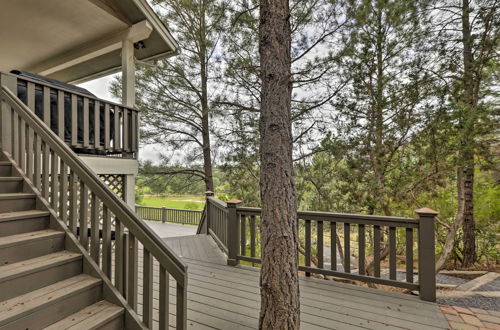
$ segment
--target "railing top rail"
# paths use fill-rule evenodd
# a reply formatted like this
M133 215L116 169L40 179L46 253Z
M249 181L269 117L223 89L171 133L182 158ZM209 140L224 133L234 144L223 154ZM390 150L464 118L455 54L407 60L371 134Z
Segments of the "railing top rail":
M0 72L3 75L7 75L15 77L19 80L24 81L30 82L38 85L45 86L57 90L72 94L99 102L104 104L108 104L113 106L125 108L132 111L139 112L141 111L136 108L128 106L115 102L102 99L94 96L88 95L83 93L50 83L50 82L36 80L29 77L16 75L16 74Z
M144 206L140 205L136 205L137 208L141 208L158 209L162 209L178 211L191 212L202 213L202 210L198 210L184 209L175 208L159 207Z
M369 215L358 214L338 213L315 211L304 211L298 210L298 218L306 220L334 221L343 222L368 223L389 225L409 227L418 227L419 219L410 218L389 216ZM253 207L237 207L237 212L241 214L250 215L261 215L261 209Z
M216 198L209 196L211 197L207 197L207 200L211 202L209 203L216 205L217 207L226 209L227 207L227 203Z
M187 267L183 261L150 229L148 225L138 218L132 209L126 204L115 194L110 191L106 186L78 156L51 130L23 103L18 99L14 93L5 86L1 86L1 91L0 95L42 139L76 174L103 203L130 231L153 255L160 263L164 265L172 276L180 283L184 284Z

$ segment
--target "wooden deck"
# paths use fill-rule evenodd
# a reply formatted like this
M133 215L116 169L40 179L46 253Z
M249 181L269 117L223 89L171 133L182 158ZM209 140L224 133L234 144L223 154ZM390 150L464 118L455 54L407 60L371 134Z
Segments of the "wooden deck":
M258 329L259 305L259 269L247 267L231 267L226 265L225 257L211 238L205 235L188 236L168 238L164 239L185 261L188 265L188 329ZM335 282L302 277L300 282L301 298L301 329L447 329L448 325L436 304L421 301L418 297ZM142 283L142 256L139 252L139 287ZM170 323L173 324L175 311L174 305L170 305ZM157 299L155 302L154 319L158 320ZM173 280L171 283L170 293L174 299L175 292ZM142 311L142 297L139 298L138 312ZM159 292L155 292L156 300Z

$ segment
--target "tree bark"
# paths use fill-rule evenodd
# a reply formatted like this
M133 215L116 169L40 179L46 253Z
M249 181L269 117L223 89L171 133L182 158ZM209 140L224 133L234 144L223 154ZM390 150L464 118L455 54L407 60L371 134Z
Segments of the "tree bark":
M473 212L473 194L474 172L474 133L475 116L474 111L477 103L475 95L474 59L472 49L472 40L469 16L470 11L469 4L469 0L463 0L462 5L462 22L463 62L464 66L463 83L463 92L464 102L460 124L462 131L462 135L458 161L458 171L462 172L456 183L461 187L458 190L458 201L464 206L459 210L463 213L456 216L463 219L462 224L464 235L463 243L464 245L462 266L467 267L472 265L476 262L475 231L475 226Z
M260 131L260 153L261 167L260 190L262 202L262 224L261 228L262 250L262 264L260 281L261 305L259 329L300 329L300 315L298 266L297 204L293 169L291 119L291 93L292 89L291 72L291 43L290 10L288 0L261 0L260 7L259 46L262 85L261 96Z

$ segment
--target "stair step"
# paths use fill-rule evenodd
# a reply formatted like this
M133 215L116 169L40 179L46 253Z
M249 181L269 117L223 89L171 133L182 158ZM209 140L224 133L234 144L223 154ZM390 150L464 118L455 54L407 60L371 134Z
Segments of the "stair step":
M36 195L33 193L0 193L0 212L8 212L28 210L35 209L36 207Z
M62 250L64 249L64 243L65 233L63 232L50 229L46 229L44 230L31 232L8 236L0 237L0 265L13 263L37 257Z
M11 176L12 172L12 165L10 162L6 161L0 161L0 176Z
M44 329L49 330L69 329L73 330L96 329L101 329L105 327L105 329L123 329L123 319L124 309L118 306L104 300L87 307L76 313Z
M68 279L10 299L0 303L0 328L4 327L7 329L21 329L42 328L55 323L84 308L95 303L101 299L102 289L102 281L98 279L85 274L82 274Z
M0 266L0 302L55 283L77 275L82 272L82 255L65 250L59 252L48 254L43 256L22 261L2 266Z
M23 178L21 177L0 177L0 193L12 193L21 192L23 188Z
M48 228L50 217L49 218L50 212L46 211L34 210L30 210L26 211L21 211L0 213L0 237L14 235L29 232L40 230Z

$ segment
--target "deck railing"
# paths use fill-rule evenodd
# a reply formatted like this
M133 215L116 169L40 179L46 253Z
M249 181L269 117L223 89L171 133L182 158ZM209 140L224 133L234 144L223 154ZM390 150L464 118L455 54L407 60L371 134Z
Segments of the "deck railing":
M153 301L154 291L160 292L155 298L159 314L159 329L169 329L169 306L176 305L176 329L186 329L187 295L187 267L183 262L145 223L138 218L134 211L106 186L65 143L8 88L2 84L0 92L0 101L2 109L2 123L6 112L11 123L7 125L9 140L2 140L2 148L10 150L9 153L57 215L68 227L95 262L127 301L130 307L137 312L140 302L143 323L149 328L153 328ZM143 255L142 286L138 282L138 254L141 250ZM175 293L169 292L171 276L175 282ZM152 280L155 272L158 276L158 281ZM111 239L114 232L114 245ZM158 268L154 267L155 262L159 264Z
M137 215L143 220L167 222L183 224L194 225L198 225L203 211L195 210L179 209L160 207L150 207L137 205L135 206Z
M304 271L306 275L317 274L342 278L369 283L379 284L419 291L421 299L435 302L436 292L434 265L435 261L434 224L435 212L429 209L416 210L418 218L410 218L308 211L298 211L299 255L299 270ZM227 253L229 265L237 265L241 260L257 264L261 263L260 244L261 208L241 207L238 201L222 202L211 196L207 196L207 233L213 236ZM398 259L404 259L405 268L401 270L397 269ZM415 272L415 254L418 255L417 272ZM414 281L414 274L418 274L418 281ZM387 255L388 265L384 260Z
M27 105L45 124L74 150L78 153L129 158L135 158L138 150L138 137L139 119L138 110L94 97L90 95L48 82L36 80L29 77L11 74L0 73L3 81L9 80L11 89L21 101Z

